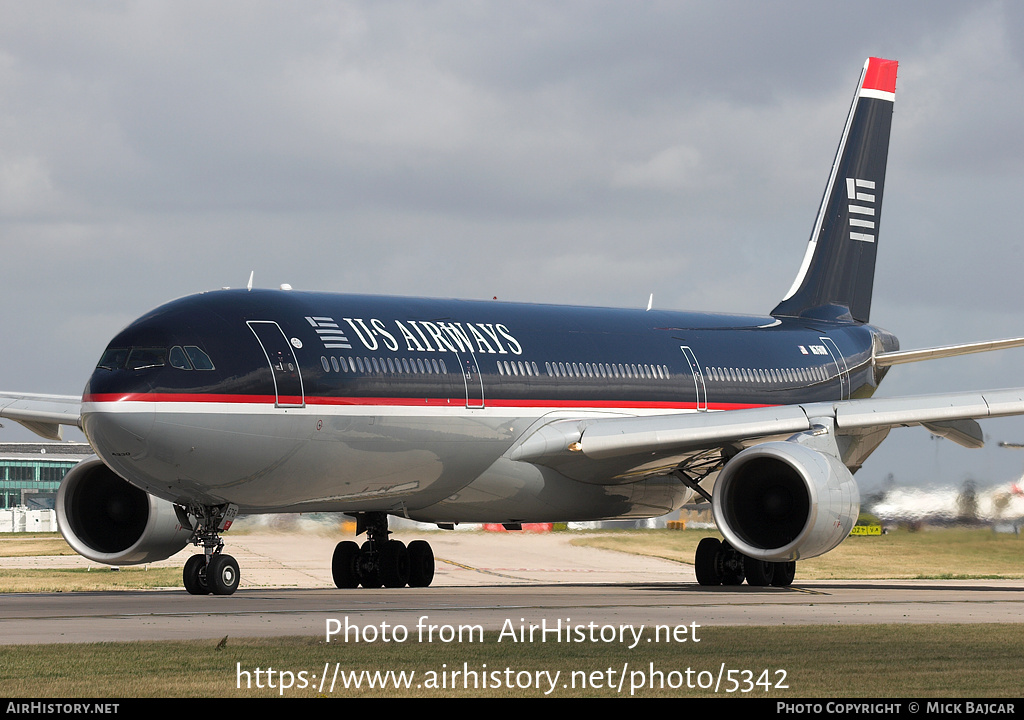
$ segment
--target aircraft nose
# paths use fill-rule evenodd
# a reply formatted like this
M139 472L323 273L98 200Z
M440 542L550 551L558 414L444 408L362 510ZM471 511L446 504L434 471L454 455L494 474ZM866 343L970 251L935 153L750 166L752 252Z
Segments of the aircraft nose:
M128 458L139 459L146 455L148 448L148 440L154 425L154 411L152 402L120 400L101 398L88 398L83 403L83 429L94 449L101 453L104 460L113 467L118 462L118 458Z

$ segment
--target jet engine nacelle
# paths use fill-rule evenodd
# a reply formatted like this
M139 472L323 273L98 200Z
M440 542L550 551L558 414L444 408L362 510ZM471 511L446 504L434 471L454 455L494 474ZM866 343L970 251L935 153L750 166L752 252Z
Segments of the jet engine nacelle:
M837 456L816 450L792 440L766 443L743 450L727 463L716 481L713 498L714 517L720 530L733 548L750 557L768 561L789 561L821 555L833 549L851 532L859 513L859 491L851 473Z
M184 548L191 535L191 530L181 527L172 504L148 494L119 477L95 455L82 461L66 474L58 491L56 507L58 526L65 539L76 552L90 560L111 565L139 564L166 559Z

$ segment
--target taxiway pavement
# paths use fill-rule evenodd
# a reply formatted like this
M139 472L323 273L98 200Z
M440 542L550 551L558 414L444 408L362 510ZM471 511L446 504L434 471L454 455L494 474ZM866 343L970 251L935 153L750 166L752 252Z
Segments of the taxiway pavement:
M959 622L1020 622L1024 615L1024 581L798 581L790 588L721 587L708 588L697 585L690 565L571 545L571 535L561 534L454 532L429 535L437 560L434 584L426 589L337 590L332 584L329 561L337 538L306 534L262 532L230 537L230 551L241 564L241 587L232 597L190 596L182 588L142 591L12 594L0 595L0 644L23 644L298 635L323 637L331 619L360 626L402 625L409 629L425 623L440 626L477 625L497 631L506 623L564 622L605 625L750 625ZM50 567L88 563L80 558L5 558L1 566ZM191 549L162 563L181 567Z

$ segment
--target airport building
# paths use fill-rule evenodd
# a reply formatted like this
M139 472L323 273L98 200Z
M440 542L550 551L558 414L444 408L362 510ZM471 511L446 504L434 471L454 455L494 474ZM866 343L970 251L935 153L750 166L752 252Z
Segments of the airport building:
M0 443L0 509L27 508L31 510L53 509L58 488L65 474L80 461L93 454L88 443Z

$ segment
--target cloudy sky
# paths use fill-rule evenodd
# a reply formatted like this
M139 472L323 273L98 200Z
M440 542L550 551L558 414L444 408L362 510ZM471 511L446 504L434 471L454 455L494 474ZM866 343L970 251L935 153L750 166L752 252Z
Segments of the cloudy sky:
M659 308L767 313L787 290L797 270L862 64L870 54L900 61L872 320L899 335L904 348L1024 335L1020 210L1024 197L1024 5L1008 2L853 3L673 2L24 2L0 1L0 382L6 390L78 394L108 339L136 316L172 298L217 287L244 285L253 270L256 286L360 292L642 307L652 291ZM1007 479L1024 466L1024 453L996 449L970 452L912 429L895 431L857 478L869 487L891 472L899 483ZM1024 349L894 368L880 393L894 395L1024 385ZM986 423L991 440L1024 441L1024 420ZM6 422L0 441L33 438Z

